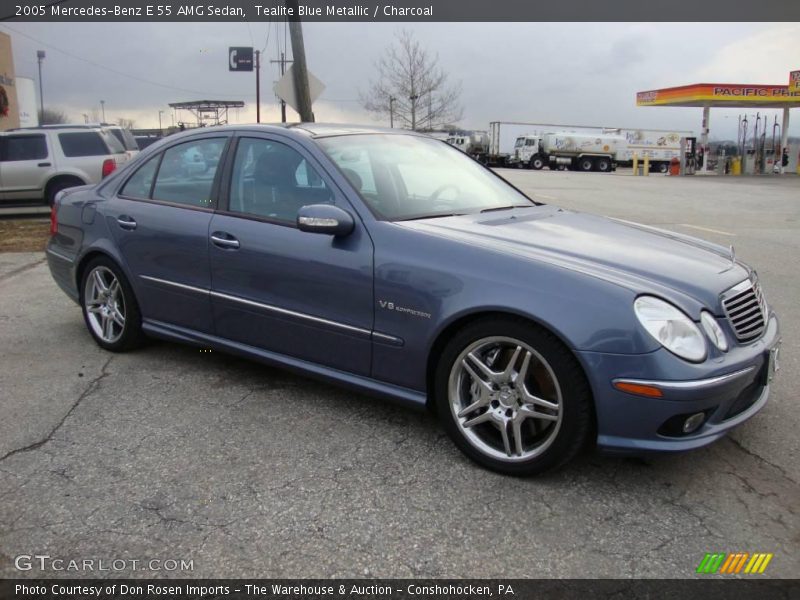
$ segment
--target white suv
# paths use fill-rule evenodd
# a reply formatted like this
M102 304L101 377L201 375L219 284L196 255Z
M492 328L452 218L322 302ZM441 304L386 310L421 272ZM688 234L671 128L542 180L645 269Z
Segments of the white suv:
M64 126L19 129L0 133L0 200L17 200L46 199L51 206L56 194L64 188L97 183L128 160L129 156L115 136L105 128L93 128Z

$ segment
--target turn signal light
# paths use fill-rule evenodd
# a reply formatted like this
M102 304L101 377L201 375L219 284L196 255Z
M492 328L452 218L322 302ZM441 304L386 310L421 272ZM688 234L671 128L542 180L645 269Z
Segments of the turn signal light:
M105 159L102 165L102 178L104 178L111 174L116 168L116 162L112 159Z
M614 387L619 390L628 393L653 398L660 398L664 396L662 390L657 387L648 385L631 383L622 381L613 382Z

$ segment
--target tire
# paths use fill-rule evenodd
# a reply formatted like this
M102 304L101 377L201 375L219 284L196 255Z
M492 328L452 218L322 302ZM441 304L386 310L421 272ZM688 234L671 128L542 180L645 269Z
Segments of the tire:
M46 201L51 208L55 202L56 195L60 192L71 187L79 186L84 184L83 182L77 179L61 179L53 182L48 185L46 191Z
M584 172L588 172L594 170L594 162L590 157L585 157L579 159L577 163L578 169L579 170Z
M570 351L551 333L529 321L510 318L488 318L473 322L462 329L445 346L436 369L434 381L434 401L437 414L446 432L460 450L477 463L491 470L508 475L527 476L558 468L574 458L588 440L592 421L592 402L590 389L583 371ZM515 385L520 375L524 378L524 386Z
M664 174L668 172L669 168L669 167L668 163L667 163L662 162L657 164L656 170L660 173Z
M545 165L544 161L539 155L535 155L530 159L529 164L529 168L535 170L541 170Z
M600 157L602 158L597 159L596 163L595 163L597 171L602 172L611 172L611 161L607 158Z
M96 257L85 268L81 279L80 296L80 303L87 328L97 344L104 349L114 352L124 352L141 346L145 339L141 326L141 314L133 290L119 267L107 257Z

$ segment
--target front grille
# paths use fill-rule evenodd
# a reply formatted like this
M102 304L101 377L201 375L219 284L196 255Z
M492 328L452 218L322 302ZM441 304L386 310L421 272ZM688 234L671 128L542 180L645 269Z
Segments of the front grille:
M752 278L744 281L724 293L722 299L723 310L739 342L746 342L757 338L765 331L767 308L757 277L753 274Z

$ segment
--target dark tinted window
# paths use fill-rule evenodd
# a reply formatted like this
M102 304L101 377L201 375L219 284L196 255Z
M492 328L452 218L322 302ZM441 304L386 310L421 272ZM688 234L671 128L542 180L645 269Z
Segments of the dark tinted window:
M150 193L154 176L155 176L160 156L156 156L149 160L135 172L135 173L126 183L121 190L120 195L137 198L150 198Z
M305 205L321 203L333 203L332 194L317 172L300 153L283 144L263 139L242 138L238 145L234 162L230 196L229 210L268 218L291 223L295 222L299 208Z
M94 131L87 131L83 132L78 132L62 133L58 134L59 139L64 155L68 157L102 156L110 154L109 149L98 133Z
M15 161L34 160L47 158L48 154L46 141L44 135L21 135L19 136L8 136L0 140L0 157L4 161Z
M212 138L183 143L166 150L158 172L153 195L153 199L200 207L209 207L211 203L211 194L212 186L222 151L226 142L226 138Z

